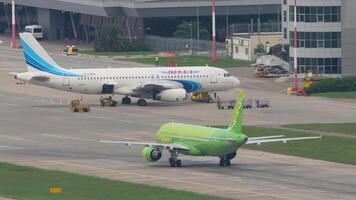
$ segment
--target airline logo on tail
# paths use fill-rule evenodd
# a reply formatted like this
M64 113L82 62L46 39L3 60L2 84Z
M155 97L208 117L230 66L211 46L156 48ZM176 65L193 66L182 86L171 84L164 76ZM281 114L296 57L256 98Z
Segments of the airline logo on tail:
M34 37L29 33L20 33L20 41L23 48L25 60L28 67L29 68L33 68L28 70L33 71L41 71L55 75L62 76L70 76L75 77L80 76L80 74L76 74L69 71L58 66L55 62L48 54Z
M242 133L243 111L244 112L243 104L245 96L245 92L243 91L241 91L238 98L235 106L234 111L233 117L230 122L229 127L228 129L238 133Z

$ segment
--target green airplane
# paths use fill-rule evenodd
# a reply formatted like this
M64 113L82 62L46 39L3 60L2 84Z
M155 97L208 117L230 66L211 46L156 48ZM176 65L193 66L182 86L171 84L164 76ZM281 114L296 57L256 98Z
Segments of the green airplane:
M162 151L165 149L170 152L169 162L171 167L182 167L182 162L178 158L179 153L180 154L195 156L215 156L220 158L220 166L230 166L232 158L235 158L237 150L244 145L268 143L273 142L283 142L299 140L315 139L319 139L322 137L308 137L286 138L282 135L249 138L244 134L242 132L243 111L244 92L240 92L240 93L235 106L233 116L227 129L215 128L177 123L168 123L162 126L156 135L156 143L144 142L122 141L115 141L101 140L102 143L120 144L124 144L129 146L134 145L140 145L145 146L143 150L143 155L144 159L150 162L157 162L162 156Z

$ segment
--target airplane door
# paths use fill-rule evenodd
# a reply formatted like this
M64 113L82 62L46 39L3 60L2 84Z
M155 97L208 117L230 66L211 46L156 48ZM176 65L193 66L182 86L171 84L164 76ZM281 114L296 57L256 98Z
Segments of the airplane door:
M70 86L70 78L66 77L63 77L63 86Z
M213 83L217 83L217 75L215 71L211 71L213 72L210 72L210 82Z

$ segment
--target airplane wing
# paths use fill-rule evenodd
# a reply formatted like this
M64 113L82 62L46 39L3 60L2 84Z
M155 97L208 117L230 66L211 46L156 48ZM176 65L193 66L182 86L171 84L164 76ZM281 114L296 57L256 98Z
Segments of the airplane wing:
M99 141L102 143L117 144L123 144L129 146L136 145L150 147L154 148L167 149L174 150L172 149L177 149L182 150L189 151L189 148L179 144L172 144L156 143L144 142L140 142L122 141L114 141L103 140Z
M269 136L265 137L261 137L256 139L257 138L249 138L247 142L244 144L255 144L260 145L264 143L280 142L287 143L289 141L305 140L316 139L321 139L321 136L311 137L305 137L289 138L285 138L278 136Z

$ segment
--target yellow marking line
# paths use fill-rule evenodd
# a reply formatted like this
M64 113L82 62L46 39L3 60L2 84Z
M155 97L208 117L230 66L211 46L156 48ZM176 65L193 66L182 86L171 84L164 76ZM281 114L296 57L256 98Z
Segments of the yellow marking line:
M48 162L56 164L65 165L75 167L82 167L94 170L109 170L115 173L131 174L132 175L143 177L160 180L164 180L178 183L182 183L186 185L192 184L195 185L205 187L212 187L216 189L218 188L222 191L230 191L234 192L238 191L242 192L255 194L261 196L266 196L275 198L277 197L281 199L294 200L298 200L295 198L293 198L278 194L270 194L262 192L253 191L245 189L237 188L230 188L225 186L211 185L213 184L194 182L190 181L186 181L179 179L174 179L167 177L163 177L151 175L146 175L148 174L130 172L126 170L116 170L99 167L90 166L86 165L70 163L61 161L46 161Z

